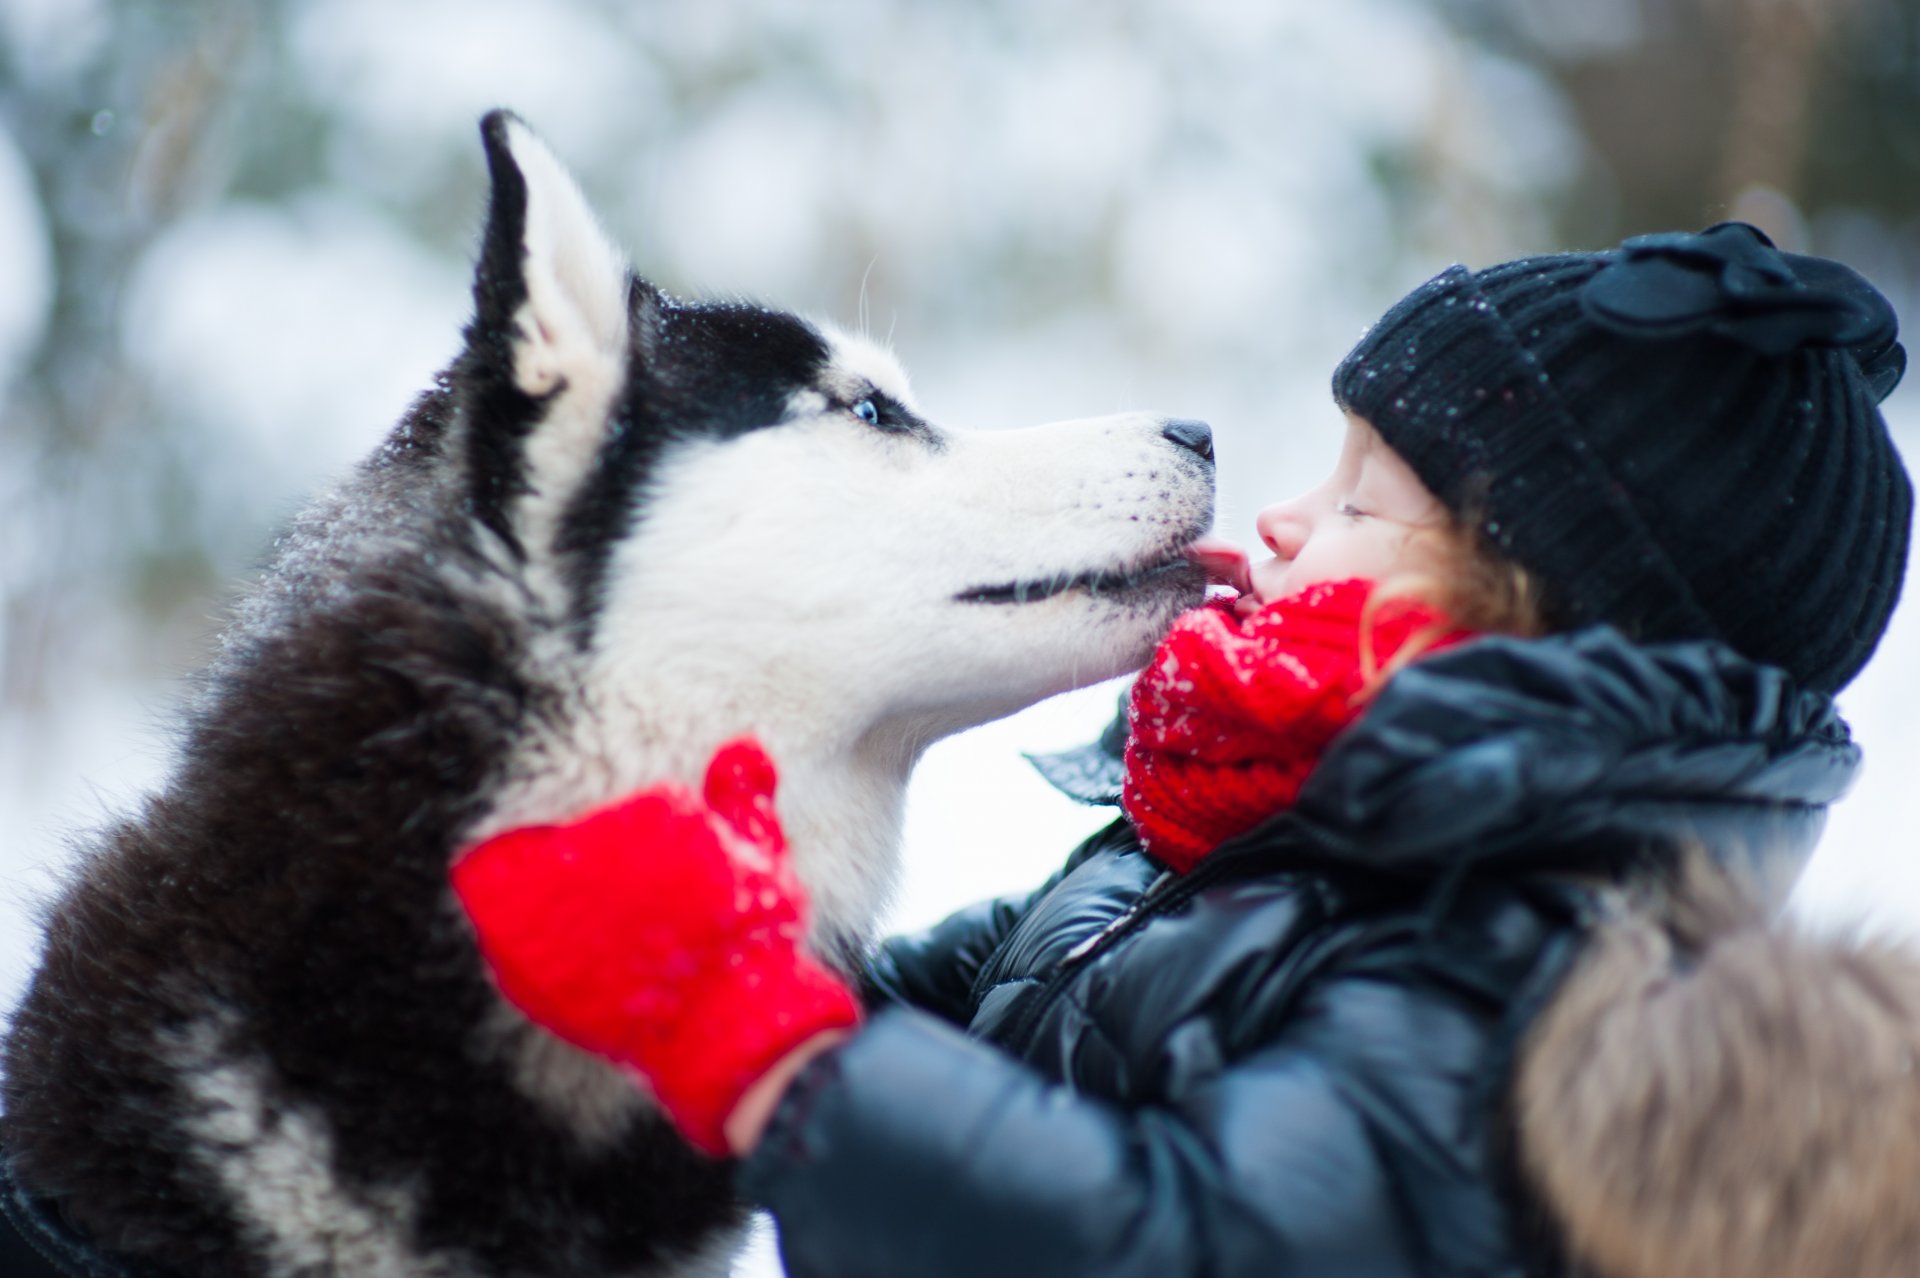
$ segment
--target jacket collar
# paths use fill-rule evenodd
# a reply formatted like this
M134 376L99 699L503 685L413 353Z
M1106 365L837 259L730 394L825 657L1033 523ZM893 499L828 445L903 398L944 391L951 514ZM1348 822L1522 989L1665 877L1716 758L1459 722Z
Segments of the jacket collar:
M1359 721L1335 741L1301 791L1296 806L1234 843L1283 841L1324 855L1412 873L1458 871L1463 854L1476 861L1524 862L1541 869L1595 868L1693 844L1754 857L1804 859L1817 838L1827 806L1848 789L1860 754L1828 696L1798 688L1784 671L1752 663L1718 642L1636 645L1608 626L1530 640L1488 636L1418 662L1394 677ZM1046 780L1083 803L1118 802L1126 724L1121 718L1088 747L1031 758Z
M1121 801L1125 772L1124 749L1128 731L1128 694L1122 693L1115 716L1095 741L1064 751L1045 753L1029 753L1024 756L1052 787L1080 803L1098 806L1118 806Z

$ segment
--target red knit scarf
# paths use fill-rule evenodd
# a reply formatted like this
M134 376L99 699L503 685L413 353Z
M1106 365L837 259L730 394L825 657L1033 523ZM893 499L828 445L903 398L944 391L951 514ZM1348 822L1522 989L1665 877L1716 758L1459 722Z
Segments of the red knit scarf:
M1359 714L1371 690L1362 661L1363 635L1370 643L1375 671L1385 668L1410 639L1426 640L1423 651L1435 651L1471 637L1430 606L1403 597L1383 600L1366 616L1373 582L1352 580L1314 585L1238 619L1228 604L1211 604L1180 616L1135 684L1131 696L1123 805L1150 853L1183 874L1227 838L1247 831L1289 805L1335 735Z

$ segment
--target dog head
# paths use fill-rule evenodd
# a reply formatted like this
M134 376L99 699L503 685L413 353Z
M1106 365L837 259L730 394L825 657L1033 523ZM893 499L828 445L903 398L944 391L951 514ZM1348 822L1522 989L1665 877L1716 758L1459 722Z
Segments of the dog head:
M683 302L631 274L561 164L518 118L495 112L482 125L493 190L474 286L475 314L451 379L451 408L442 449L462 509L496 569L544 620L544 668L569 690L569 707L530 758L493 824L554 819L665 776L693 777L717 742L755 731L780 761L789 783L796 850L805 844L807 794L886 789L932 739L1139 665L1174 614L1199 600L1204 580L1181 553L1212 522L1213 468L1205 427L1140 413L991 433L943 429L923 415L896 360L871 342L789 314L735 301ZM871 797L865 817L886 833L888 801Z

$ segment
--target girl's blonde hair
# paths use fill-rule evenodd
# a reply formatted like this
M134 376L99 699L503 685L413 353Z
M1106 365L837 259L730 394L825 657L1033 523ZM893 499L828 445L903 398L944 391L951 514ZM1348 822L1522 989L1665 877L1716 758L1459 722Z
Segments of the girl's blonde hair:
M1549 630L1537 580L1528 571L1502 554L1481 530L1477 516L1455 515L1445 526L1416 533L1431 551L1434 566L1398 573L1377 583L1362 613L1360 658L1363 687L1358 699L1369 700L1386 680L1427 651L1451 630L1533 637ZM1377 660L1372 631L1382 609L1406 602L1422 603L1445 615L1414 633L1384 664Z

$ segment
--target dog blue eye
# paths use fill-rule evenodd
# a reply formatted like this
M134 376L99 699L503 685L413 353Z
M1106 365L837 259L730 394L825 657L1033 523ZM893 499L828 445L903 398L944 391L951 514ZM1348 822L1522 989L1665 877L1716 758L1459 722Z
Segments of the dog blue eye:
M880 424L880 411L872 399L863 399L854 405L851 411L857 417L869 424L877 426Z

